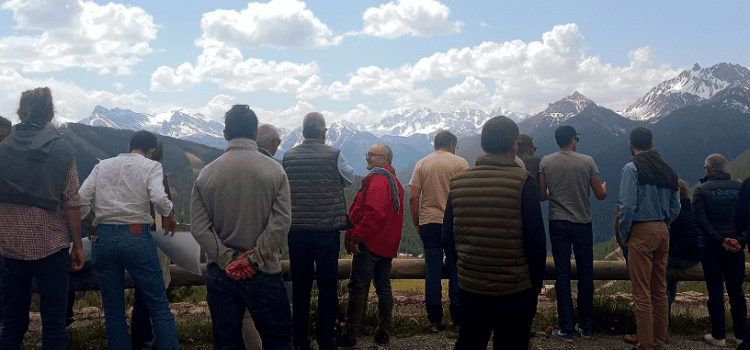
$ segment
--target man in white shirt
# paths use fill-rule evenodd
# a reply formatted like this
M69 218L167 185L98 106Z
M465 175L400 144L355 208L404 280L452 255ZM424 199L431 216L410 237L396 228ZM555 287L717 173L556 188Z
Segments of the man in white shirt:
M106 333L109 349L132 349L126 321L123 278L124 270L128 271L142 291L142 295L152 319L155 337L155 347L162 349L179 349L174 315L170 311L158 258L156 245L149 231L149 227L154 221L150 213L149 203L153 203L156 214L168 217L167 232L174 232L176 224L172 203L167 197L163 183L163 173L161 164L149 159L158 144L157 136L149 132L137 131L130 139L129 152L102 161L96 165L79 190L82 204L82 216L86 218L91 203L95 214L93 222L96 232L92 247L92 261L99 280L105 314Z
M441 279L443 267L443 257L445 253L445 267L448 274L449 282L450 313L456 330L459 323L459 291L457 277L456 257L455 246L443 243L447 240L442 239L443 218L450 189L449 184L452 177L468 168L468 162L463 158L454 154L457 148L457 137L447 130L443 130L436 134L434 141L435 151L417 162L409 184L410 188L409 200L412 219L423 244L425 261L425 301L428 318L431 324L430 331L437 332L443 328L443 314L441 286Z

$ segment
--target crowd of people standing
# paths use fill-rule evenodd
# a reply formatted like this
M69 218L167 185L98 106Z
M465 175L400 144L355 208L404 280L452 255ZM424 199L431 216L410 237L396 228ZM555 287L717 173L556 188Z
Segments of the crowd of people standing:
M392 164L395 154L387 144L373 144L365 155L368 171L348 209L343 189L355 184L355 172L339 150L325 144L325 116L314 111L302 119L303 142L286 152L281 160L273 158L281 142L277 128L261 124L248 105L235 105L224 115L226 152L201 170L194 184L190 204L191 234L206 254L206 285L215 349L313 349L309 329L313 281L317 286L318 307L315 338L318 349L355 348L371 282L378 298L378 323L373 340L382 346L390 343L393 302L390 275L402 235L405 192ZM482 155L473 166L456 154L459 139L447 129L434 135L434 152L417 162L408 186L409 213L425 250L425 306L432 333L448 328L459 334L455 349L485 349L493 333L495 349L526 349L546 266L546 234L540 202L549 201L549 236L554 263L559 327L550 334L566 343L593 337L593 238L590 196L603 201L609 194L592 157L576 152L582 136L570 125L559 126L554 135L560 151L538 158L533 138L520 134L516 122L500 115L485 122L481 135ZM132 134L127 152L99 162L80 186L73 149L50 124L54 114L50 89L40 88L22 93L18 113L21 123L12 127L0 118L0 228L2 299L0 349L19 349L28 326L32 277L36 277L42 312L42 348L67 349L68 272L83 267L82 226L92 244L92 265L97 274L103 300L107 342L109 349L180 348L165 288L169 283L168 260L160 255L151 233L157 220L163 222L163 235L174 234L177 225L167 177L162 170L163 146L155 134L141 130ZM669 338L669 316L681 272L700 263L705 274L712 331L703 338L710 344L726 346L723 290L726 285L738 349L750 344L746 303L742 287L750 214L750 178L741 183L727 173L728 159L717 153L705 158L705 175L690 201L687 185L654 148L653 136L646 127L638 127L629 132L631 159L622 169L614 232L628 265L638 331L623 338L641 349L663 349ZM343 329L339 338L334 333L339 304L337 289L341 230L346 251L353 255ZM130 335L125 310L123 272L133 276L137 292ZM291 303L281 274L280 250L288 240L292 284ZM447 276L451 324L444 324L441 279ZM571 255L575 259L578 283L576 313L571 288ZM247 328L254 328L257 340L248 339Z

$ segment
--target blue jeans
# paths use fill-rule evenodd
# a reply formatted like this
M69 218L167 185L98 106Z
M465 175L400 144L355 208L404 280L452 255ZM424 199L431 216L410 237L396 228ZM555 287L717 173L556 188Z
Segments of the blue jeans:
M443 314L442 301L442 286L441 281L443 273L444 267L449 277L449 291L451 318L457 323L459 315L458 309L459 303L459 290L457 278L457 274L455 246L443 239L442 224L427 224L425 225L420 225L419 234L424 248L425 268L425 301L428 318L431 323L442 323ZM445 267L443 264L443 257L445 253Z
M66 327L66 308L68 288L68 269L70 265L70 258L67 247L42 259L26 261L4 257L1 275L4 294L3 299L3 306L2 335L0 335L0 348L12 350L20 349L23 341L23 337L28 328L32 278L36 276L41 305L42 331L42 349L69 349L68 334Z
M736 339L744 339L747 323L747 309L742 284L745 274L744 250L734 253L726 251L722 248L708 247L704 253L702 263L707 290L709 298L707 303L712 329L711 335L716 339L726 339L724 304L724 283L729 299L734 329Z
M267 274L259 270L249 279L236 281L231 278L215 263L209 263L206 276L207 298L213 325L214 350L240 350L244 349L242 333L242 326L245 309L251 314L256 328L261 338L264 349L273 350L280 349L289 350L294 349L292 343L292 319L286 292L281 274Z
M571 279L571 252L575 253L575 258L578 281L578 310L579 326L584 332L591 331L593 319L593 236L591 223L582 224L559 220L549 221L549 232L553 257L555 266L556 278L555 286L556 290L559 321L562 332L572 334L575 323L570 283Z
M529 289L521 292L500 296L493 296L479 295L461 290L461 318L463 322L459 331L459 338L455 345L455 350L486 349L490 336L494 331L494 349L517 349L526 350L529 346L529 332L534 315L529 315L531 305L536 303L538 294Z
M158 258L156 245L148 231L148 225L143 225L142 234L130 234L129 225L119 225L99 224L97 228L98 243L92 245L92 261L99 280L105 314L105 330L109 349L131 350L131 344L125 312L124 287L124 270L128 271L139 288L153 323L155 338L154 344L159 350L179 349L174 315L170 311Z
M337 292L338 272L338 261L340 246L340 231L318 232L290 231L288 237L291 277L292 278L294 345L302 350L310 349L310 341L308 335L310 302L313 280L317 279L318 295L317 342L320 350L330 350L335 349L334 340L334 327L338 312L338 296Z
M384 331L390 334L390 329L393 301L390 278L392 259L379 256L368 250L364 244L359 244L360 254L353 257L349 284L348 282L348 294L345 328L342 335L351 338L356 338L361 319L366 307L367 294L371 280L375 287L378 298L378 309L379 319L377 331Z

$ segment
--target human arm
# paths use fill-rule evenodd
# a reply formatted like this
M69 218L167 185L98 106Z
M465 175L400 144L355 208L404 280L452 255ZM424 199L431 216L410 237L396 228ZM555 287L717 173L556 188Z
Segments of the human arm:
M355 180L355 172L353 168L348 164L344 158L343 153L339 152L337 163L337 167L342 179L344 180L344 187L347 187L353 184Z
M383 175L370 175L371 177L366 189L362 189L364 193L358 193L364 197L359 198L359 203L356 198L349 216L355 227L351 229L346 233L355 245L364 242L384 229L387 223L386 214L391 206L390 211L393 205L391 192L387 177Z
M619 206L616 206L615 218L614 222L615 240L620 246L627 246L627 241L623 241L620 237L619 226L620 211Z
M75 161L72 161L68 168L65 190L63 192L63 203L62 207L65 215L65 219L71 236L72 246L70 255L71 267L74 270L80 270L85 262L81 234L81 224L80 203L77 168Z
M80 213L82 219L85 218L90 217L92 221L88 222L93 224L93 215L90 215L91 211L91 205L95 199L96 185L95 185L99 167L97 164L92 170L89 175L84 181L78 190L78 194L81 202Z
M290 187L286 173L281 170L281 175L276 186L277 190L268 219L267 223L263 231L256 241L254 252L249 256L249 260L257 265L259 270L269 273L278 273L278 271L269 270L269 266L268 262L279 257L277 255L287 237L291 224L291 202Z
M626 245L629 238L629 233L632 223L637 203L638 187L637 167L631 162L623 167L621 178L620 193L618 202L619 216L619 229L620 245Z
M544 273L546 266L546 238L540 202L537 200L538 196L537 189L533 182L533 177L529 176L522 189L521 206L523 242L527 260L529 266L532 285L532 289L536 294L541 290L543 283Z
M735 227L740 231L740 236L746 243L750 232L750 208L750 176L743 183L739 193L738 200L737 200L733 214L733 219Z
M211 217L206 206L201 193L201 189L197 180L192 190L190 206L190 216L191 220L190 231L194 238L203 249L210 260L216 262L223 271L230 262L236 258L239 252L235 255L236 251L226 246L214 231Z
M539 198L540 202L542 201L546 201L548 198L548 191L546 183L546 179L544 174L540 172L539 175L539 192L540 190Z
M168 235L170 232L173 237L175 233L178 226L178 223L174 214L174 208L169 216L162 216L162 220L164 228L164 235ZM163 178L163 184L167 197L170 201L172 200L168 177L164 173Z
M419 233L419 220L420 200L421 188L414 186L410 186L409 200L410 212L412 218L413 224L416 229L418 235Z
M607 187L606 182L600 184L600 180L597 174L591 176L590 181L590 185L594 193L596 198L599 200L603 200L606 198L607 194Z
M453 254L454 261L457 261L457 254L455 248L454 223L454 216L451 196L450 198L450 194L446 204L446 207L443 218L442 233L443 245L454 248L445 250L445 254Z

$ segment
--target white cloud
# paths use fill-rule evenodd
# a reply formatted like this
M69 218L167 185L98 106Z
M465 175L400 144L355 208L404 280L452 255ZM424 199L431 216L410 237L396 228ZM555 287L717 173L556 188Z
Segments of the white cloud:
M184 63L175 69L167 66L161 66L151 76L151 91L181 91L206 81L215 83L223 88L243 92L250 92L260 90L268 90L276 92L295 92L303 85L300 80L317 74L319 69L316 63L299 64L288 62L265 61L253 58L245 59L239 49L227 47L209 47L204 49L195 66L190 63Z
M226 45L234 47L256 47L260 46L291 47L325 47L339 45L344 36L334 36L332 31L309 10L304 2L296 0L273 0L267 3L253 2L248 4L247 8L239 12L232 10L217 10L204 14L201 20L202 37L196 40L196 45L206 47L220 45Z
M149 42L156 38L157 28L151 15L140 8L111 3L101 6L92 2L77 0L12 0L1 4L0 9L12 11L16 29L41 33L0 38L0 67L16 69L21 69L25 72L45 72L61 70L74 67L93 69L103 74L108 73L113 70L120 74L130 74L132 66L140 62L142 57L152 52Z
M488 23L484 22L479 22L479 26L483 28L486 27L490 26L489 25Z
M368 8L363 15L363 29L361 34L387 38L396 38L408 35L422 37L441 35L447 35L459 33L464 24L460 21L451 21L449 17L451 9L436 0L398 0L384 4L377 8Z
M60 81L53 79L37 80L24 77L17 71L13 69L0 69L0 114L8 118L15 123L19 122L16 112L20 98L21 92L40 87L49 87L52 93L55 112L55 117L64 120L78 121L89 116L97 104L110 108L117 107L139 111L148 110L151 103L150 99L138 90L128 94L114 94L108 91L94 90L88 90L69 82Z
M317 97L321 94L334 94L341 96L357 91L367 95L384 95L392 97L397 108L411 108L428 107L438 110L448 110L463 107L489 110L500 109L529 113L535 113L544 109L547 104L570 94L577 90L604 107L618 110L630 104L654 86L677 75L679 71L657 63L651 49L647 47L633 50L630 55L630 64L625 67L618 67L602 62L599 57L586 55L585 39L576 24L557 25L542 35L542 41L524 42L520 40L501 42L484 42L474 47L467 47L441 52L395 69L371 66L359 68L346 83L336 81L327 86L314 82L304 84L305 92ZM463 82L442 92L436 98L432 91L420 87L429 85L433 80L463 78ZM482 79L494 80L494 92L488 92ZM302 98L308 95L298 93L298 97Z
M225 95L216 95L208 102L206 106L198 110L198 112L212 119L223 123L223 116L233 105L237 104L236 98L233 96Z

